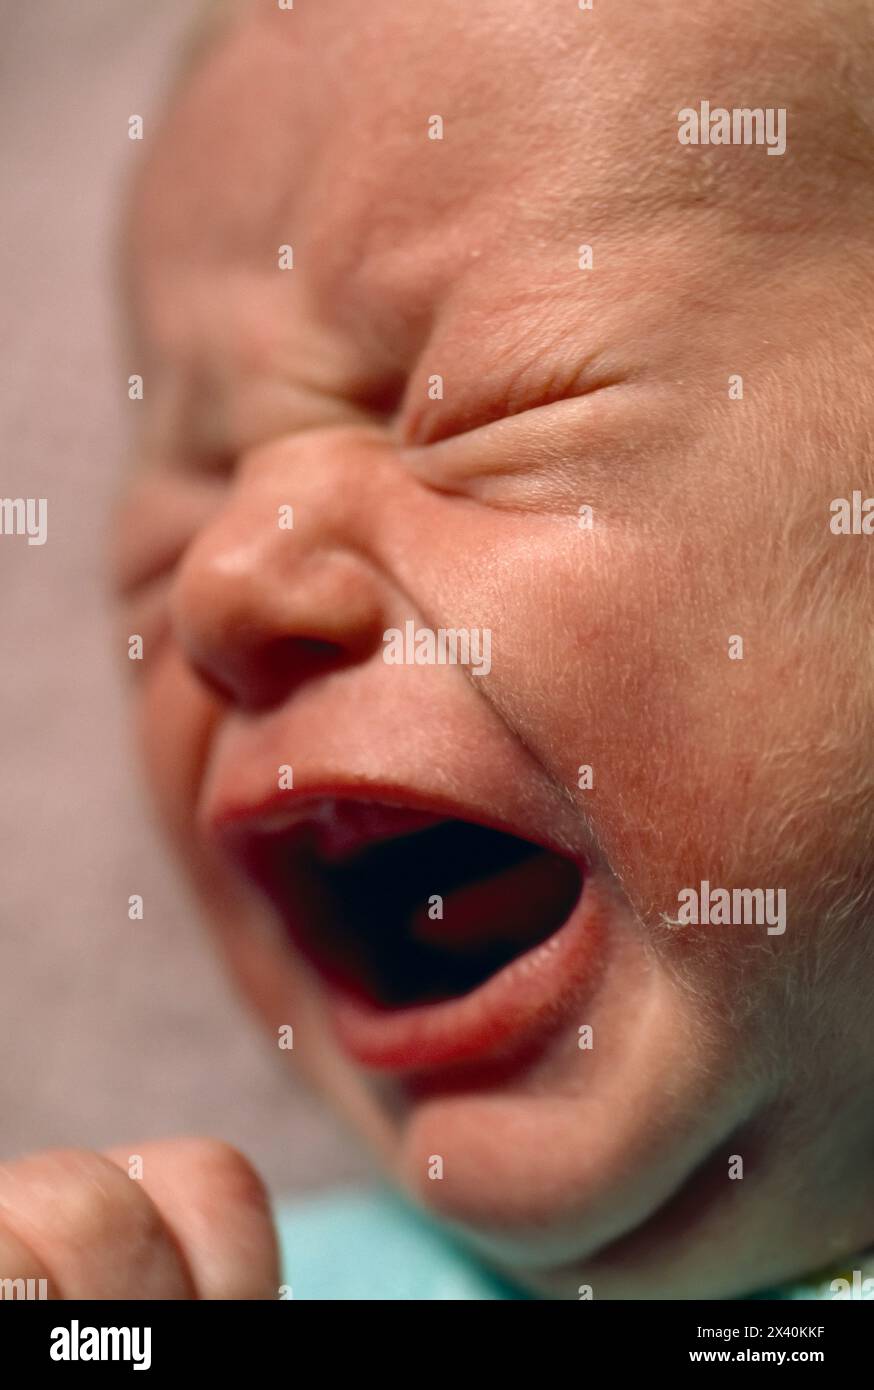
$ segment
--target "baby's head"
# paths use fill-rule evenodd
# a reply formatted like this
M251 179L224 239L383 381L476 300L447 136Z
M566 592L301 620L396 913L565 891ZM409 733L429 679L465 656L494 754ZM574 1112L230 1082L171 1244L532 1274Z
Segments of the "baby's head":
M137 700L156 797L237 975L273 1030L293 1028L293 1057L379 1150L393 1178L525 1287L563 1297L730 1296L801 1273L874 1239L872 739L872 401L874 277L870 10L849 3L611 4L532 0L327 0L232 4L153 136L132 204L128 252L144 390L142 459L120 528L126 630L145 641Z

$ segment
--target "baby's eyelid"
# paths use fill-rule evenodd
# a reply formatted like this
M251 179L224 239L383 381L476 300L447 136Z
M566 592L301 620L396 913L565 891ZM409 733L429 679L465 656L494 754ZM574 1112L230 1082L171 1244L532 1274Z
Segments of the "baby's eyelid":
M422 452L434 454L444 449L455 448L461 444L478 443L503 436L510 440L535 416L561 419L561 414L567 414L569 423L587 408L591 398L613 391L625 385L631 378L616 378L593 389L577 392L498 414L481 421L463 423L460 428L448 430L419 442L408 442L403 445L403 452L413 457Z

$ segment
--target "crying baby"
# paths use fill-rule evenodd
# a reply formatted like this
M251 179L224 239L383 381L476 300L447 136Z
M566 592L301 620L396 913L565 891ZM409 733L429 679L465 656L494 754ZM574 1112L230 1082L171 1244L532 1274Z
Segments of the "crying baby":
M294 1295L344 1296L361 1232L369 1297L446 1297L441 1271L468 1297L732 1298L775 1287L813 1288L811 1271L860 1269L874 1235L872 739L874 540L832 530L834 499L872 494L874 15L851 0L550 4L537 0L328 0L285 8L270 0L215 5L159 128L146 130L124 245L135 367L144 377L140 450L117 535L125 632L143 636L133 698L156 807L230 968L274 1039L378 1157L400 1203L382 1194L287 1209L280 1235ZM678 140L678 114L708 108L785 112L785 149L767 159L760 142ZM210 1288L269 1289L280 1278L265 1253L245 1277L226 1244L212 1259ZM330 1211L343 1232L343 1261L317 1269ZM162 1177L150 1200L184 1226L178 1187ZM437 633L468 634L467 659L438 660ZM181 1247L196 1271L204 1233L186 1231ZM387 1270L374 1250L407 1251ZM407 1244L383 1238L406 1221Z

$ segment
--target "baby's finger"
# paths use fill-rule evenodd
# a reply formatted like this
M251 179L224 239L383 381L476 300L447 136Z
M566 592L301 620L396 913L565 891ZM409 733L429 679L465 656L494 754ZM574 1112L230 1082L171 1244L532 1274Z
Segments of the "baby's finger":
M189 1138L149 1143L126 1149L115 1147L107 1155L127 1171L134 1155L142 1161L142 1184L179 1243L196 1289L198 1299L276 1299L279 1282L278 1248L268 1198L264 1185L248 1161L229 1145L210 1139Z
M43 1264L29 1247L7 1227L0 1225L0 1297L7 1299L45 1298L56 1299L59 1295Z
M174 1237L148 1194L105 1156L87 1151L69 1150L37 1154L9 1164L0 1164L0 1279L46 1278L48 1297L66 1299L188 1299L196 1296L193 1280Z

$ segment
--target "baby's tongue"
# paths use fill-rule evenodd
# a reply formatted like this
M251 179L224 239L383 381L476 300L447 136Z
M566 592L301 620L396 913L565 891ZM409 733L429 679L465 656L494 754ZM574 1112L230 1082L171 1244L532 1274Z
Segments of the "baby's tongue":
M581 875L573 863L545 850L534 850L530 857L449 891L442 899L442 918L432 918L435 907L418 908L411 917L410 932L415 941L453 952L464 953L503 943L514 945L520 952L549 937L569 916L581 892Z

